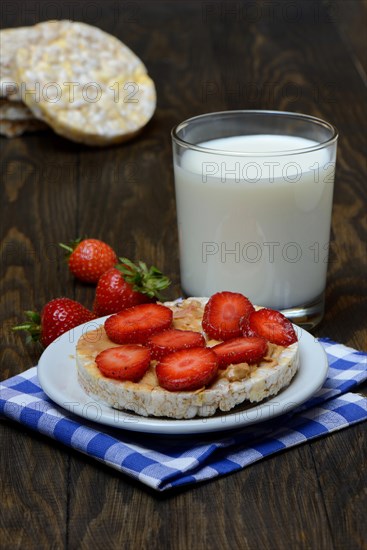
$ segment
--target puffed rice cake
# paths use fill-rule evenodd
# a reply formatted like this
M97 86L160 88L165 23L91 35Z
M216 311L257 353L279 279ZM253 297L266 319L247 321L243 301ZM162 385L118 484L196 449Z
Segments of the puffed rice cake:
M47 129L47 125L43 122L39 120L35 119L21 120L14 120L2 119L0 122L0 135L10 138L18 137L25 133L36 132Z
M116 38L95 27L83 23L64 21L47 21L36 26L39 37L37 44L32 43L19 49L16 54L17 76L16 81L21 83L22 90L21 97L36 117L46 122L59 134L70 139L90 145L106 145L127 140L136 135L153 115L156 104L156 95L154 83L148 75L145 65L129 48ZM36 93L29 92L36 89Z
M7 99L2 98L0 101L0 134L8 138L12 138L17 137L25 133L41 131L47 129L47 125L43 122L35 118L33 114L24 103L17 101L10 101Z
M37 43L41 30L36 26L24 27L0 29L0 97L5 97L12 101L20 101L21 97L15 60L18 49L22 47L28 48L31 44Z
M18 137L24 133L33 132L46 129L47 127L45 123L36 119L34 115L25 104L21 102L20 85L18 79L15 62L16 53L19 47L26 47L31 43L36 43L41 31L35 27L19 27L21 28L0 29L0 134L9 138Z
M151 362L148 370L139 382L122 381L106 377L99 371L95 361L96 355L105 349L118 345L110 341L102 324L99 328L83 334L78 341L76 348L76 359L79 383L88 395L97 400L107 404L116 409L132 411L140 416L158 416L181 419L212 416L218 411L228 412L238 405L256 403L275 395L290 384L299 367L299 351L297 342L286 348L269 343L267 356L257 366L244 363L230 366L220 371L214 381L206 387L195 391L184 391L172 392L160 387L155 371L155 361ZM181 301L163 303L173 311L173 327L182 330L202 331L202 319L204 308L208 298L191 298ZM209 340L207 346L215 345L219 341Z
M8 99L0 98L0 120L6 120L10 121L21 120L36 120L33 114L25 104L20 101L9 101Z

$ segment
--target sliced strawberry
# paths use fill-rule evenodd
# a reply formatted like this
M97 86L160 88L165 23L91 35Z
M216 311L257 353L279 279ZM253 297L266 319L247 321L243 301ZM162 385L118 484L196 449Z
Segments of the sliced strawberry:
M145 343L149 337L170 327L172 322L173 315L171 309L159 304L141 304L124 310L108 318L105 322L104 327L109 338L114 342L119 344L132 343Z
M202 324L204 330L209 337L218 340L226 340L241 336L240 319L255 310L250 301L242 294L225 291L214 294L209 300L204 309Z
M267 341L261 337L248 337L250 338L241 337L226 341L211 348L218 357L219 368L225 368L231 364L236 364L245 362L249 364L254 364L259 362L264 357L267 350Z
M166 355L158 364L156 368L156 372L160 386L170 391L194 391L206 385L212 381L216 374L218 369L218 363L216 354L208 348L193 348L186 350L182 350Z
M206 342L203 336L198 332L174 329L168 329L151 337L146 344L151 350L152 358L158 360L159 360L166 355L183 349L189 349L195 347L205 347Z
M241 335L244 337L253 337L258 335L251 329L249 321L251 312L250 311L247 315L243 316L240 320L240 325Z
M243 327L246 331L246 325L249 330L275 344L283 346L288 346L297 341L297 336L292 324L284 315L277 311L267 308L263 308L250 314L247 323L244 323Z
M97 355L95 361L99 369L104 376L120 380L127 380L135 382L141 379L147 370L150 363L150 353L149 349L142 346L130 344L106 349Z

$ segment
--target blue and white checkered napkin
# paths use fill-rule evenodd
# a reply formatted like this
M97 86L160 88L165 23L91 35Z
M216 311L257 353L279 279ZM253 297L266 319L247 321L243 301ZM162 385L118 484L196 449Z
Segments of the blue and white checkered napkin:
M42 390L39 384L35 367L0 384L0 413L54 439L97 459L159 491L194 483L239 470L267 456L298 444L349 426L367 419L367 398L350 391L367 378L367 353L359 352L326 339L321 339L330 363L328 377L320 391L301 407L290 413L259 424L231 432L177 438L134 433L93 423L76 416L53 403Z

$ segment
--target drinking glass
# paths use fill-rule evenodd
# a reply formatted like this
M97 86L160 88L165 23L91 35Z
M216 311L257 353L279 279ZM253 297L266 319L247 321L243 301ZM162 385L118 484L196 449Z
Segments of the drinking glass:
M309 115L275 111L224 111L196 116L177 125L172 131L173 152L179 243L181 282L184 293L189 296L209 296L216 292L225 290L243 293L255 304L280 310L294 322L308 329L314 327L323 317L329 245L333 190L338 133L331 124Z

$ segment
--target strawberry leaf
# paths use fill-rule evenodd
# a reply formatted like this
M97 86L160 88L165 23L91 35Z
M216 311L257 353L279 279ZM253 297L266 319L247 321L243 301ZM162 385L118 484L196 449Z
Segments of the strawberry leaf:
M67 253L65 256L67 260L68 260L70 256L77 246L83 240L80 238L78 238L73 241L72 241L68 244L62 243L58 243L61 248L67 252Z
M26 343L35 342L39 341L41 333L41 317L39 313L32 311L24 311L25 315L27 319L25 322L19 325L12 327L12 330L17 331L27 331Z
M168 287L171 283L170 279L167 277L159 270L155 266L147 267L146 263L139 261L137 265L127 258L122 257L118 259L121 263L116 266L123 275L126 282L132 285L133 290L144 294L151 298L156 298L161 299L161 295L160 292Z

